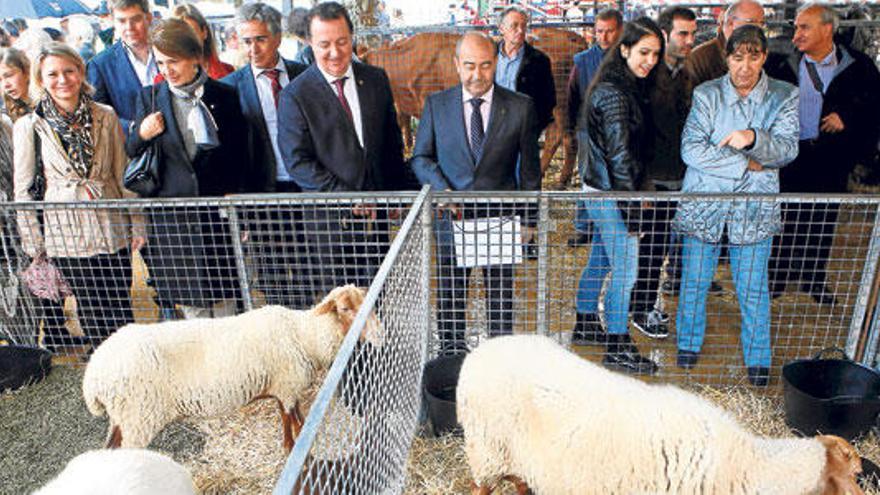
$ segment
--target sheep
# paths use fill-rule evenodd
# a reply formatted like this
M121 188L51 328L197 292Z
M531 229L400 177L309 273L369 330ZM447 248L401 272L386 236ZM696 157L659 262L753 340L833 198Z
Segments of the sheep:
M473 351L463 362L457 387L457 417L463 427L465 450L473 478L472 493L487 495L502 478L515 481L518 493L526 493L529 488L540 494L726 494L863 494L854 479L862 464L854 448L842 438L830 436L772 439L757 437L743 429L729 414L700 397L670 385L652 385L607 370L565 350L549 338L533 335L492 338Z
M186 469L167 456L153 451L137 449L121 449L117 450L97 450L85 452L71 460L59 475L32 495L112 495L124 493L130 495L195 495L196 491L190 474Z
M130 324L121 328L96 349L87 366L83 380L83 394L88 410L95 416L109 415L107 447L145 448L166 424L183 417L209 417L231 412L258 399L274 398L280 409L284 447L289 453L303 421L298 402L324 369L330 366L364 298L364 291L352 285L332 290L323 301L308 311L293 310L278 306L268 306L232 317L163 322L152 324ZM361 336L370 343L381 344L381 331L375 315L371 314Z

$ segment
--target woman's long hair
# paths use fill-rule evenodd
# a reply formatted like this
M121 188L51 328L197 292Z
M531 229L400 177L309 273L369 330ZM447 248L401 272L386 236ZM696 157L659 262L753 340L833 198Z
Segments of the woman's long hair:
M24 52L14 47L0 49L0 64L5 65L19 69L29 80L27 94L23 98L16 100L4 93L3 97L5 104L6 111L13 122L22 116L32 111L30 97L31 80L30 73L30 61Z
M659 65L664 60L665 44L663 33L657 24L648 17L642 17L636 20L626 23L622 34L619 40L609 48L592 81L588 87L586 100L588 103L596 85L602 82L610 82L621 86L629 91L639 91L639 87L648 87L652 84ZM621 46L630 49L646 36L656 36L660 43L660 50L657 63L641 84L638 79L629 68L626 60L621 53Z

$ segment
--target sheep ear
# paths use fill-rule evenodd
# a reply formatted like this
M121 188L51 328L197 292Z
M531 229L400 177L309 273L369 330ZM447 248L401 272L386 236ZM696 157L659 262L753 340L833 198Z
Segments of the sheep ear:
M335 312L336 308L336 297L331 293L314 308L313 311L315 315L321 315L333 312Z

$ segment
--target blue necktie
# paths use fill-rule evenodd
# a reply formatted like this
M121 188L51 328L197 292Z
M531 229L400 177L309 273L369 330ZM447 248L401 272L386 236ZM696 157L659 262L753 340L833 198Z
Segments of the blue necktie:
M470 145L475 164L480 160L485 135L483 127L483 118L480 110L481 104L485 101L481 98L471 98L470 102L472 106L472 112L470 120Z

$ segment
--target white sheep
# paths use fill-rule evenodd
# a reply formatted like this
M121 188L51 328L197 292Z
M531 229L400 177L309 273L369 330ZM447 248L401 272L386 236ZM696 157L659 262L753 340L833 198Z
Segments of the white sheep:
M195 495L196 491L190 474L186 469L167 456L153 451L138 449L120 449L116 450L98 450L86 452L72 459L59 475L32 495L114 495L118 494L135 495Z
M482 344L464 360L457 388L457 414L464 431L465 449L474 480L472 494L488 494L502 478L516 482L519 494L530 488L539 494L702 494L706 495L767 494L862 494L854 478L861 469L861 460L851 445L840 437L766 439L747 432L726 412L698 396L669 385L652 385L612 372L572 354L548 338L532 335L494 338Z
M268 306L233 317L162 322L154 324L131 324L121 328L96 349L87 366L83 381L83 393L88 410L95 416L109 415L108 447L144 448L166 424L183 417L209 417L231 412L257 399L272 398L277 401L281 415L285 449L290 450L303 422L298 405L304 393L320 375L319 371L330 366L364 298L364 291L352 285L334 289L319 305L307 311L293 310L278 306ZM379 327L372 314L361 337L378 344Z

